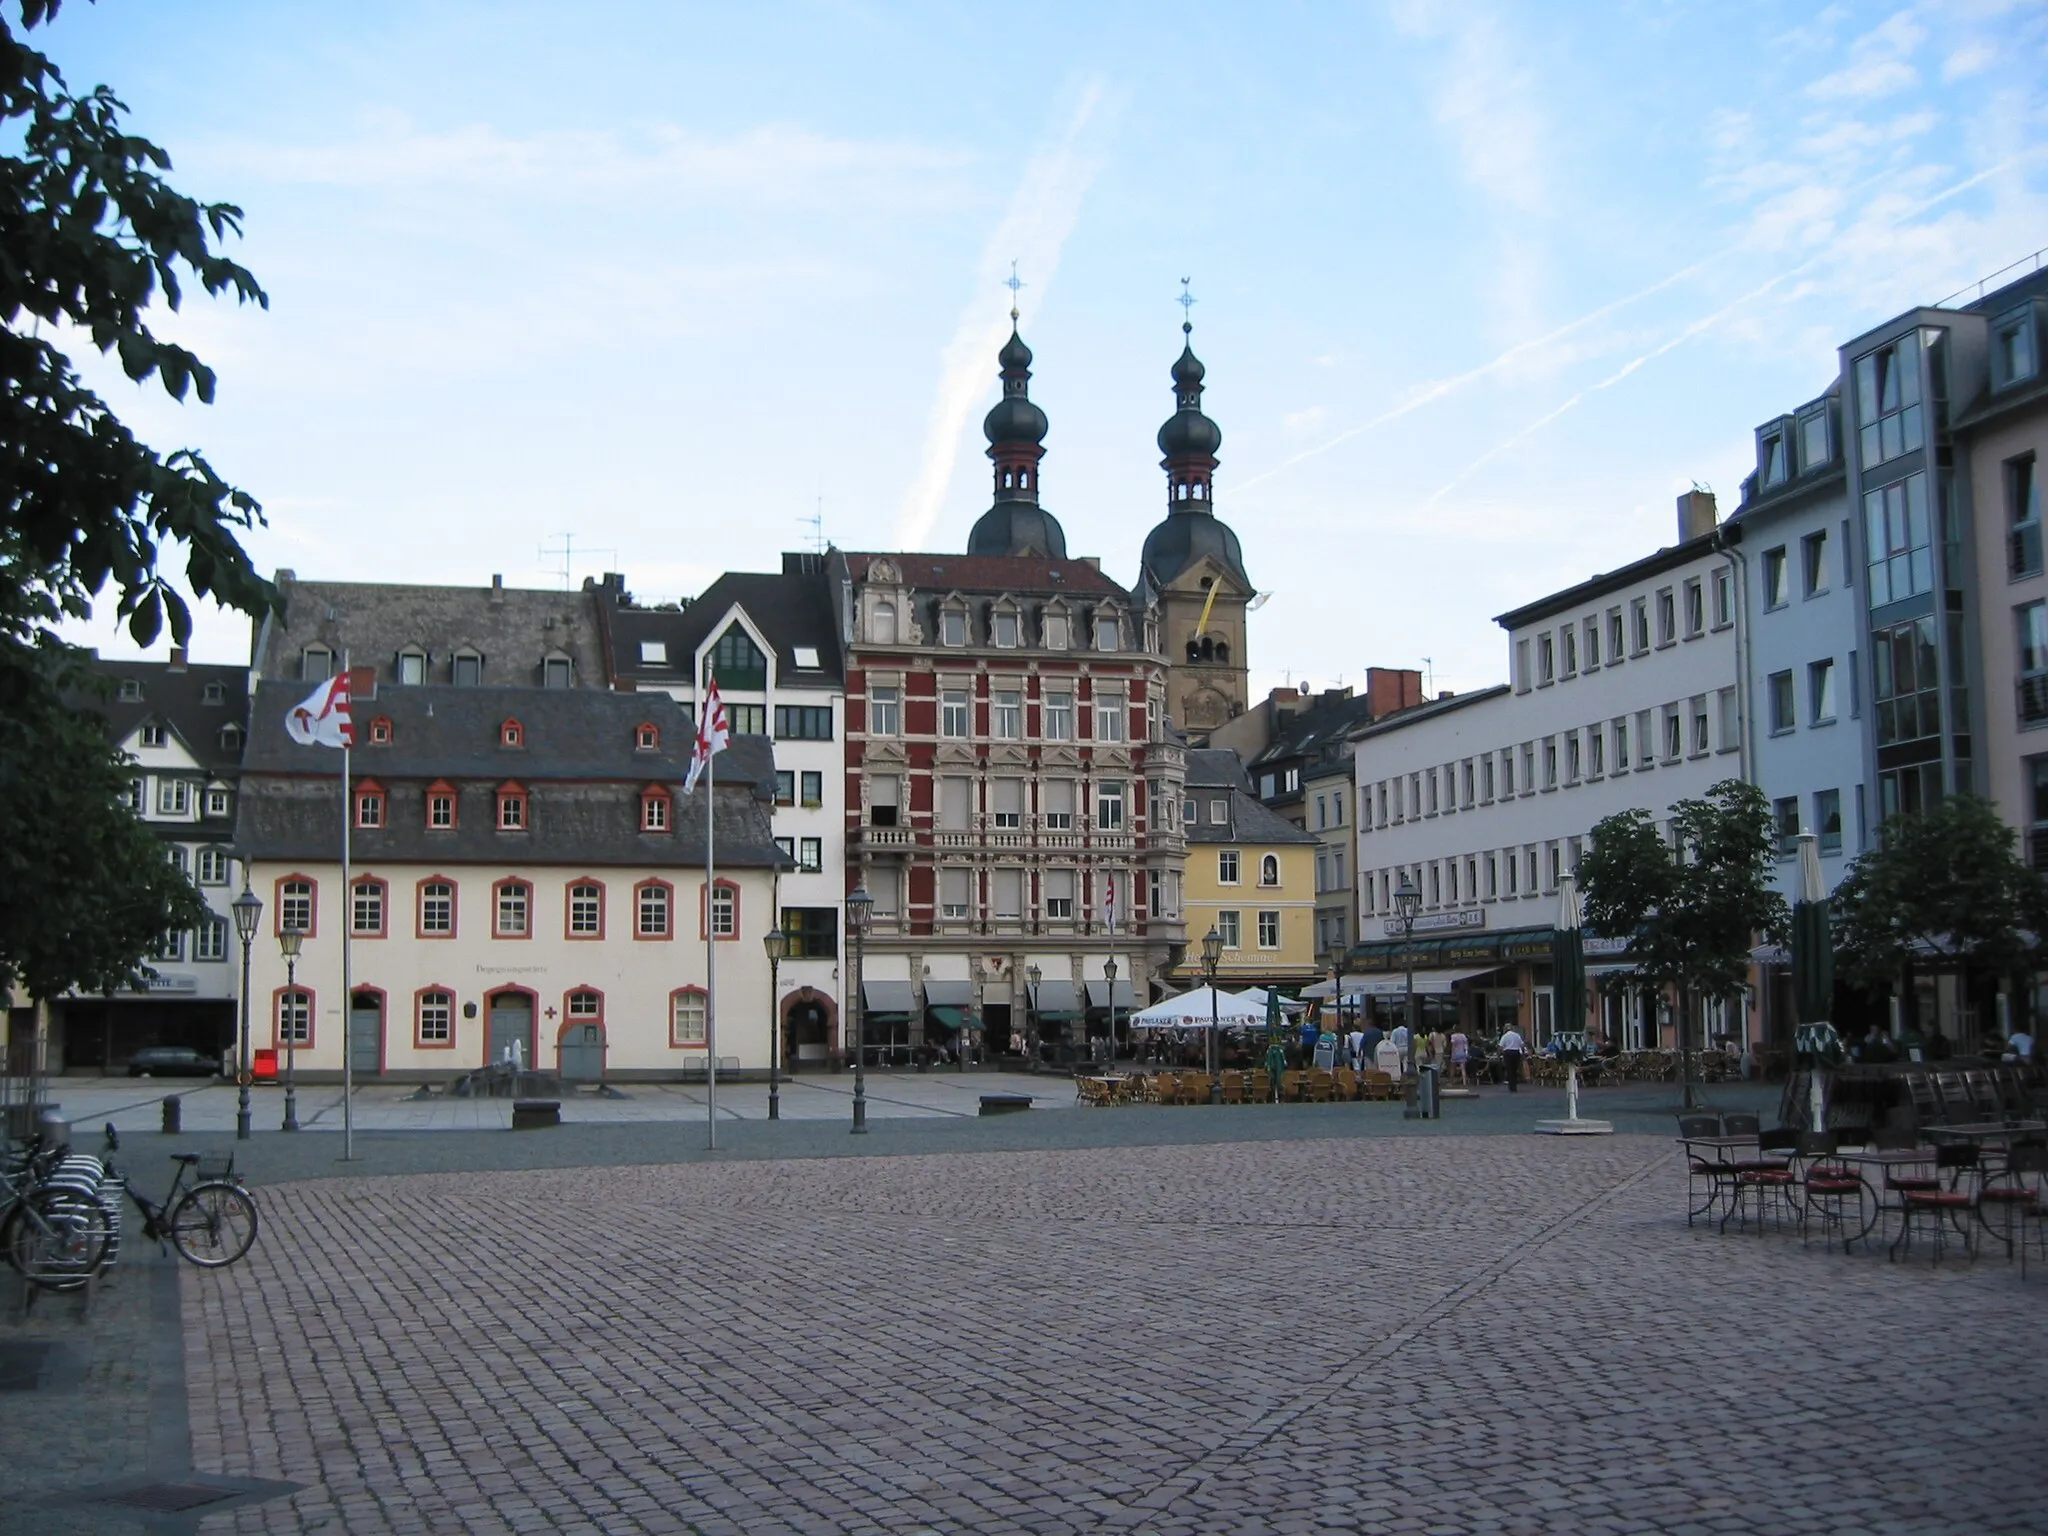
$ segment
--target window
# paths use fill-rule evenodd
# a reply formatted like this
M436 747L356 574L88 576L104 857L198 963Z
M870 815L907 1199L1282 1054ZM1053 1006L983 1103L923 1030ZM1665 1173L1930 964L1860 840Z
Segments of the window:
M776 805L789 806L794 804L796 783L794 770L776 770L774 776L774 797Z
M897 777L885 775L869 778L867 784L869 825L876 827L893 827L899 825L900 783Z
M1058 691L1045 694L1044 713L1044 735L1047 740L1062 741L1074 739L1074 695L1070 692Z
M1705 631L1705 620L1703 586L1701 581L1697 578L1686 581L1683 588L1684 604L1685 632L1688 638L1697 636Z
M2037 601L2015 608L2018 673L2019 718L2022 724L2030 726L2048 723L2048 604Z
M300 668L302 681L327 681L333 674L333 652L325 646L306 646L302 651Z
M355 798L356 815L355 826L361 829L377 829L385 826L387 801L386 793L381 786L366 782L357 787Z
M971 884L972 872L963 868L946 868L941 870L940 879L941 918L953 920L964 920L970 917Z
M186 849L177 845L170 845L166 850L167 862L181 875L185 874L188 862Z
M1663 718L1665 739L1664 755L1667 760L1676 760L1683 755L1682 721L1676 705L1664 707Z
M767 681L767 659L745 628L736 622L727 628L714 645L708 659L710 669L723 686L744 689L764 689Z
M596 939L603 937L603 888L598 882L572 882L567 891L567 936L572 939Z
M181 816L189 814L191 786L189 782L181 779L166 777L158 781L157 809L159 814Z
M798 848L799 869L804 872L820 872L823 866L822 851L822 839L817 837L804 837L799 839Z
M375 746L389 746L392 742L394 733L392 723L388 717L379 716L372 719L369 726L368 735L369 744Z
M1561 649L1561 668L1563 677L1571 677L1577 674L1579 657L1577 631L1575 626L1568 624L1560 629L1559 634Z
M565 656L550 656L543 659L542 668L542 687L552 689L566 689L573 685L573 660Z
M1227 825L1229 821L1229 801L1223 798L1214 798L1209 803L1209 822L1213 825Z
M1076 876L1072 870L1049 870L1045 876L1045 915L1049 920L1072 921L1074 914Z
M2034 320L2031 310L2024 309L2001 317L1994 323L1991 349L1992 383L1996 390L2033 378L2037 369Z
M1192 798L1185 798L1182 802L1181 812L1183 825L1188 826L1195 825L1198 819L1198 803Z
M1522 748L1522 781L1524 793L1533 793L1536 789L1536 749L1534 743L1525 743Z
M2009 526L2008 545L2009 576L2017 577L2040 574L2043 568L2039 489L2037 484L2035 455L2028 454L2007 462L2005 466L2005 486Z
M456 686L480 686L483 663L482 654L470 649L456 651L452 660L452 677Z
M1024 881L1022 869L995 869L990 875L991 915L998 919L1016 920L1022 918Z
M895 645L898 639L896 610L893 604L886 602L879 602L874 605L871 616L870 637L873 643L883 645Z
M727 702L726 707L730 732L734 736L760 736L766 733L766 709L762 704L736 703Z
M1788 856L1797 852L1797 840L1800 830L1799 798L1795 796L1776 799L1772 802L1773 825L1777 841L1777 851L1780 856Z
M1618 717L1612 723L1615 769L1616 773L1624 773L1628 770L1630 761L1629 750L1629 720L1625 717Z
M396 680L400 685L413 686L424 684L426 679L427 656L422 650L408 649L398 653L396 660Z
M1824 405L1817 409L1801 415L1798 421L1800 465L1801 472L1808 472L1832 461L1834 456L1828 411Z
M230 793L228 789L222 786L208 786L205 796L205 815L210 818L224 818L229 814Z
M1542 743L1544 774L1543 787L1547 790L1556 789L1558 781L1558 758L1557 739L1553 736L1546 736Z
M1226 950L1235 950L1239 948L1241 939L1240 920L1240 913L1233 910L1224 910L1217 913L1216 929Z
M660 741L659 728L650 722L644 722L635 727L635 751L648 752L658 750Z
M1018 691L998 690L993 693L992 720L994 737L1004 740L1019 740L1023 734L1023 719L1022 696Z
M524 831L529 826L527 793L517 784L506 784L497 791L497 828L502 831Z
M1835 789L1816 791L1813 797L1814 819L1813 826L1818 835L1819 851L1824 854L1839 853L1842 847L1842 823L1840 790Z
M1692 724L1692 752L1694 756L1703 756L1710 750L1710 719L1705 695L1693 696L1689 701L1689 712Z
M1643 710L1636 713L1637 767L1649 768L1654 761L1655 743L1653 733L1654 712L1649 710Z
M664 788L650 787L642 791L640 811L640 827L643 832L656 833L668 832L671 825L671 800L669 792Z
M1515 685L1518 692L1527 692L1533 685L1533 675L1531 667L1530 641L1523 639L1515 641L1515 653L1514 671Z
M1866 468L1922 447L1920 396L1919 337L1917 332L1856 360L1853 369L1857 400L1861 457Z
M287 877L279 881L276 888L277 932L296 931L308 935L315 933L315 888L313 882L302 877Z
M774 734L778 740L833 740L832 710L830 706L797 706L777 705L774 711Z
M1120 648L1120 626L1117 616L1112 613L1098 613L1094 622L1095 650L1112 653Z
M719 880L712 885L709 896L709 937L719 940L730 940L736 937L738 929L738 887L731 882Z
M357 936L382 937L385 929L386 885L382 880L363 879L352 882L351 890L351 934Z
M1790 731L1796 727L1793 675L1789 669L1770 674L1767 684L1770 731L1774 734Z
M992 643L999 648L1016 648L1019 640L1019 620L1017 614L1010 612L997 612L992 617L991 629Z
M1280 864L1276 855L1266 853L1261 860L1259 884L1263 887L1277 887L1280 882Z
M967 614L961 609L948 609L941 613L941 643L947 646L964 646L967 642Z
M1828 590L1828 532L1824 529L1805 535L1801 541L1802 591L1804 596L1811 597Z
M635 938L640 939L664 940L669 938L672 930L671 915L672 895L670 887L665 882L651 881L637 887L635 893Z
M1598 724L1587 728L1586 736L1587 752L1587 772L1589 778L1598 778L1604 775L1604 752L1605 738L1603 729Z
M1924 475L1915 473L1898 482L1865 493L1864 506L1869 565L1869 604L1873 608L1932 590L1930 525L1927 516Z
M1676 613L1673 589L1665 588L1656 593L1658 644L1662 646L1674 643L1676 636Z
M1650 648L1650 630L1647 598L1636 598L1630 604L1630 615L1632 631L1632 652L1637 655L1646 654Z
M1233 885L1240 883L1240 852L1235 849L1220 849L1218 853L1218 880L1220 884Z
M708 1011L707 994L695 988L683 988L671 994L671 1046L684 1048L705 1046L706 1042Z
M1713 574L1713 626L1718 629L1727 627L1731 622L1731 580L1727 569L1717 569Z
M1257 916L1258 930L1258 944L1261 949L1278 949L1280 945L1280 912L1276 910L1260 910Z
M166 728L159 722L152 721L144 724L140 734L142 747L161 747L165 745L167 738Z
M1043 782L1042 801L1045 829L1049 831L1072 831L1075 822L1076 794L1075 781L1068 779L1056 779Z
M1488 753L1479 760L1480 778L1480 803L1491 803L1495 797L1496 767L1493 754Z
M524 938L528 936L531 898L531 887L515 879L499 883L494 889L495 905L494 934L501 938Z
M1119 781L1101 781L1095 785L1096 821L1097 829L1103 831L1122 831L1125 825L1125 785Z
M206 847L198 850L196 861L196 871L198 884L216 886L226 884L229 878L230 866L230 856L224 848Z
M1537 681L1539 686L1548 685L1555 680L1555 653L1553 636L1547 632L1537 637Z
M421 882L418 888L418 933L421 938L447 938L455 935L455 885L445 880L430 879Z
M1504 798L1515 794L1515 772L1514 755L1512 749L1503 749L1500 754L1501 793Z
M781 916L781 930L790 937L789 959L830 959L837 957L838 911L832 907L805 908L799 907L784 907Z
M138 680L125 678L120 680L118 687L118 697L121 702L141 702L144 697L143 684Z
M653 640L641 640L638 649L640 663L644 666L666 666L668 662L666 642Z
M1519 863L1515 850L1510 849L1504 853L1505 877L1505 894L1510 897L1518 895Z
M1741 742L1741 728L1737 692L1733 686L1717 690L1720 726L1720 751L1727 752L1739 749Z
M424 1047L446 1047L453 1043L454 998L452 994L444 990L428 989L416 994L416 1043Z
M1810 720L1816 725L1831 722L1836 718L1835 671L1833 659L1829 658L1808 664Z
M1582 777L1582 745L1580 733L1576 730L1565 733L1565 778L1568 783L1576 783Z
M966 690L943 690L941 696L941 735L948 738L963 739L970 735L970 716L968 696Z
M312 996L307 990L295 989L279 989L277 996L277 1014L275 1024L275 1033L278 1044L307 1049L311 1044Z
M1124 694L1111 692L1098 694L1095 699L1095 714L1094 729L1095 739L1108 742L1119 742L1125 739L1126 707Z
M814 809L822 804L822 785L823 775L821 771L809 770L801 772L801 805Z
M1767 489L1782 483L1788 478L1788 458L1785 435L1781 429L1759 434L1759 485Z
M426 795L427 827L431 830L450 830L456 826L456 795L452 787L444 783L437 782L429 787Z
M1023 780L1015 777L999 777L990 781L991 823L996 830L1017 830L1021 828L1024 797Z
M194 932L193 957L196 962L222 961L227 958L229 925L226 919L215 916L205 917Z
M1879 747L1936 737L1941 733L1936 619L1929 615L1872 634L1873 699L1877 713L1875 736ZM1919 809L1919 803L1884 807L1885 819L1899 809ZM2032 655L2038 662L2048 650L2036 649ZM2024 648L2020 654L2023 671L2029 658Z
M1070 626L1068 617L1064 614L1048 613L1043 616L1042 624L1045 648L1052 650L1064 650L1070 648Z
M869 734L881 736L897 736L900 732L900 689L895 686L876 686L869 689L868 716Z

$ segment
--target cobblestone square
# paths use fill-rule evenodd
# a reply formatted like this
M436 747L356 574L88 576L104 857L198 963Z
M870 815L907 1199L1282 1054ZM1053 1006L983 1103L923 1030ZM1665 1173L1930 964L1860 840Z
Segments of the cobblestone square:
M1933 1267L1684 1225L1684 1166L1661 1137L1584 1141L1445 1135L325 1179L264 1188L264 1239L237 1269L183 1275L193 1463L201 1472L303 1483L299 1494L205 1519L205 1531L974 1532L2038 1532L2048 1524L2042 1274L2025 1284L2001 1256Z

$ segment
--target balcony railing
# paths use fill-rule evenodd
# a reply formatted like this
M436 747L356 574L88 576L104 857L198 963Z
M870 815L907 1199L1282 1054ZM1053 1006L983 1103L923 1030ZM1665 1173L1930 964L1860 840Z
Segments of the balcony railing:
M2048 725L2048 673L2023 674L2018 680L2016 686L2019 721L2022 727Z

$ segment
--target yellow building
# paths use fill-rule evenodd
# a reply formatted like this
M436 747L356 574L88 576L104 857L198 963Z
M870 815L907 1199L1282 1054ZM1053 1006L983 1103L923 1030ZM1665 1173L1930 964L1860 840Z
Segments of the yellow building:
M1202 983L1202 940L1213 928L1224 941L1216 982L1223 990L1313 983L1317 978L1314 860L1317 838L1273 813L1256 799L1237 756L1226 749L1189 750L1183 815L1186 846L1183 905L1189 951L1174 980L1188 986Z

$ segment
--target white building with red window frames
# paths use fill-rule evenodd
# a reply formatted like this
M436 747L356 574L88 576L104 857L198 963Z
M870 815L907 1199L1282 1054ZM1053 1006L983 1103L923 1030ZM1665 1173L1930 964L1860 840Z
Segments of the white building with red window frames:
M342 930L350 933L353 980L346 1032L358 1077L446 1078L517 1052L522 1060L573 1078L678 1076L707 1058L707 927L719 943L717 1045L721 1065L765 1073L770 1045L769 969L759 935L771 920L777 872L786 862L771 836L774 763L766 740L739 737L692 797L679 793L693 732L673 700L584 689L421 684L386 686L358 677L350 804L352 864L346 890L341 879L341 752L292 744L282 723L303 682L261 683L255 696L235 844L266 907L254 953L252 1007L257 1048L299 1041L298 1070L338 1075L343 1063ZM293 987L275 939L288 923L306 932ZM706 811L716 816L717 880L707 889L704 864Z

